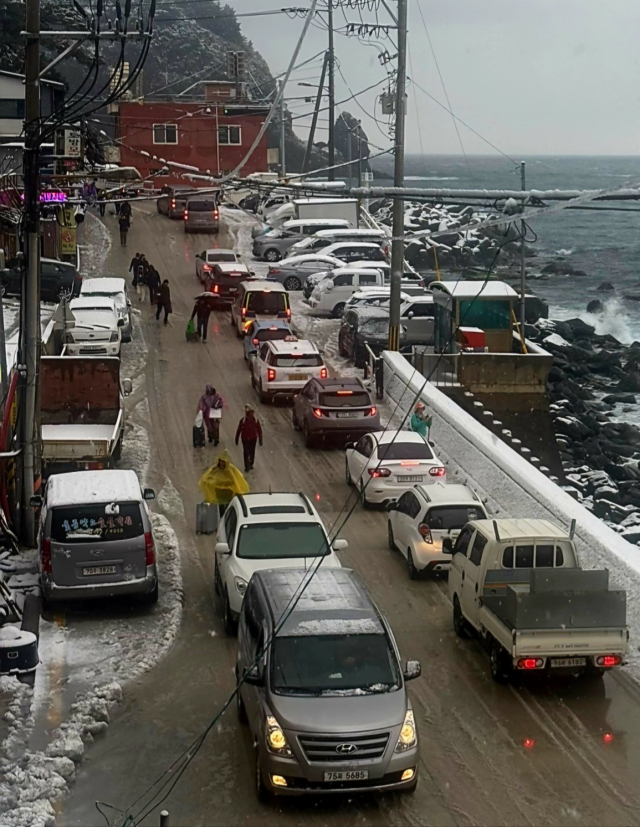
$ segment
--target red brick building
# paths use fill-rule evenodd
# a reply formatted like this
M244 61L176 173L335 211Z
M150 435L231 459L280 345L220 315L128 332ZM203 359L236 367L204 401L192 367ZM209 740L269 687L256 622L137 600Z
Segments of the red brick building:
M123 101L118 102L118 137L121 166L135 166L143 178L153 175L157 187L169 183L207 186L207 182L188 179L189 170L176 169L168 174L156 175L164 165L159 159L198 168L203 174L217 177L229 173L241 163L257 136L266 118L270 107L236 98L236 85L224 81L203 83L204 92L198 100L180 97L169 100ZM267 138L265 133L256 149L238 173L242 175L267 170Z

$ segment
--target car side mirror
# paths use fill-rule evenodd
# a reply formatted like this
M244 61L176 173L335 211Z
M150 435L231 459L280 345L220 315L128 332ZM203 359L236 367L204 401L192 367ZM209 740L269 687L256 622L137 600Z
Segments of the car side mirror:
M123 327L125 323L124 320L125 319L120 318L119 320L118 318L117 325L119 327Z
M442 553L447 554L453 554L453 541L451 537L444 537L442 540Z
M227 542L217 542L214 549L215 553L224 554L230 554L230 548Z
M406 682L417 678L421 676L421 663L417 660L407 660L403 676Z
M334 286L333 282L328 282L325 287L326 290L329 291L333 289L334 287Z
M155 492L153 489L149 488L145 488L143 491L143 496L144 500L154 500L155 498Z
M407 318L411 320L414 316L414 312L413 311L409 311L408 315L407 313Z
M356 445L354 442L349 442L345 444L345 450L350 449L355 449Z
M122 382L122 391L124 396L127 397L131 394L133 389L132 380L129 378L125 378Z
M333 550L337 552L338 551L342 551L347 549L349 545L348 541L342 538L338 538L333 541L332 546Z
M255 665L248 669L245 669L244 674L244 682L249 685L256 686L260 687L264 685L264 679L257 665Z
M431 447L435 447L435 442L430 440L429 443L429 444Z
M35 508L41 508L43 503L43 498L39 495L34 495L30 497L29 503L30 507Z

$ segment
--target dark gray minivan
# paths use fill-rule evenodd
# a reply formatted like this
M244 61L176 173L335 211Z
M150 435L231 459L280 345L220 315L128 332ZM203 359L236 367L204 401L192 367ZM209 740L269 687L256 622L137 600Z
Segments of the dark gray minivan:
M218 200L213 196L203 197L191 197L187 200L184 211L184 229L185 233L196 232L213 232L217 233L219 230L219 217Z
M255 572L247 588L239 624L236 675L241 681L237 697L239 719L248 723L255 746L255 777L258 796L406 790L412 793L416 786L419 757L418 734L405 682L420 676L420 663L410 660L402 671L399 651L389 626L354 573L345 568L319 569L312 576L303 569L275 569ZM289 611L305 577L310 579L294 607Z
M132 594L139 595L147 602L154 603L158 598L158 581L154 538L145 500L155 498L152 489L142 491L135 472L128 470L92 470L58 474L49 477L43 498L34 498L32 504L41 506L38 536L39 562L44 601L98 598Z

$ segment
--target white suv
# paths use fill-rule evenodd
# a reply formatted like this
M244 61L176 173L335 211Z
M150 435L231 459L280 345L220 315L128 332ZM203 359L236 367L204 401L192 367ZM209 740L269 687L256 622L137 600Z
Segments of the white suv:
M337 318L342 316L346 303L354 293L364 288L381 288L384 284L384 277L380 271L372 269L338 268L316 285L308 301L309 306L319 312L328 313Z
M229 635L234 633L247 586L254 571L278 568L309 568L318 564L318 558L323 558L321 566L333 568L342 567L335 553L348 547L347 540L335 539L331 545L327 532L318 513L308 498L303 493L254 493L235 496L227 508L218 528L215 549L215 588L222 601L225 630Z
M71 301L68 306L70 311L65 334L66 354L72 356L94 355L119 356L121 347L121 329L124 325L124 319L120 318L113 298L98 296L82 296Z
M442 540L448 536L453 543L466 523L472 520L489 519L486 509L476 493L465 485L437 482L431 486L418 485L403 494L397 502L389 505L388 536L389 547L393 550L398 550L406 557L409 579L416 579L421 572L427 573L448 570L451 565L451 554L442 553Z
M293 396L303 388L310 379L315 378L324 379L328 378L328 370L318 349L313 343L307 340L299 340L294 336L289 336L282 340L273 340L264 343L256 353L250 356L251 384L258 394L261 402L272 400L276 395Z

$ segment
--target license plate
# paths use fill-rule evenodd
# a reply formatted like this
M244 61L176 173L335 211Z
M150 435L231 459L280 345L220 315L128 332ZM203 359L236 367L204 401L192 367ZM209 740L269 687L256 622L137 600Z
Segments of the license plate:
M411 483L409 482L417 483L422 482L424 478L423 475L397 475L397 480L404 483Z
M586 658L582 657L578 657L574 658L551 658L551 668L572 667L581 667L586 665Z
M354 418L357 416L357 412L338 412L337 414L337 418Z
M231 294L233 294L237 293L237 289L236 287L232 287L227 291Z
M291 381L302 381L307 379L309 375L303 374L292 374L288 375L288 380Z
M116 574L117 570L116 566L95 566L91 567L83 567L83 576L90 576L99 575Z
M94 345L92 346L84 346L83 345L82 350L87 351L97 351L102 350L105 348L103 346L99 345Z
M351 771L336 771L324 772L324 781L327 782L354 781L368 780L368 770L353 770Z

